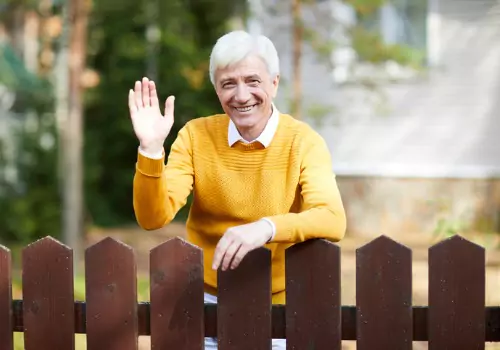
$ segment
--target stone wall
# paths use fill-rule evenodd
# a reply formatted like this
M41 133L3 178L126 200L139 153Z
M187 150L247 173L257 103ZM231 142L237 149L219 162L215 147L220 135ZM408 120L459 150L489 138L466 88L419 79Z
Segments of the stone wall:
M422 179L375 177L360 177L338 176L337 179L343 199L348 219L348 234L357 236L374 237L384 234L394 238L403 237L410 235L431 235L439 228L441 235L456 229L460 231L469 232L474 231L484 233L500 232L500 179Z

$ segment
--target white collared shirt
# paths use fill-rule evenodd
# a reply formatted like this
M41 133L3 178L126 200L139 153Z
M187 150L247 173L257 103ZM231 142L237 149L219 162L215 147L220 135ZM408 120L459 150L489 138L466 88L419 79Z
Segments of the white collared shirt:
M244 143L248 143L259 142L266 148L269 146L275 134L278 127L279 119L279 112L273 103L272 108L273 111L263 131L255 140L251 141L244 140L242 136L241 136L232 120L229 121L228 134L228 143L231 148L236 142L240 141Z

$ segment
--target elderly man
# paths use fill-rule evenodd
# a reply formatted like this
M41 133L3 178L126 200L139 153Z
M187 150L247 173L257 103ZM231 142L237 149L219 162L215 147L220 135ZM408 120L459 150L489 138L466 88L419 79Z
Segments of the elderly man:
M129 108L134 131L139 141L138 156L133 188L134 208L139 225L146 230L158 229L170 223L181 207L185 205L188 196L194 188L194 197L187 223L187 239L204 250L205 302L216 302L217 288L217 269L235 269L248 252L262 246L269 248L272 255L272 302L281 304L285 303L285 249L295 243L315 238L324 238L333 241L340 241L345 234L346 218L342 202L332 169L331 157L323 138L306 124L278 111L273 101L277 93L280 75L279 60L275 47L267 37L251 35L243 31L235 31L222 36L214 46L210 59L210 78L225 113L193 119L184 125L174 141L166 165L163 146L174 122L174 96L169 96L165 103L164 116L161 112L155 83L145 78L129 91ZM207 338L206 348L216 348L215 340ZM273 342L273 348L284 348L284 343L277 340Z

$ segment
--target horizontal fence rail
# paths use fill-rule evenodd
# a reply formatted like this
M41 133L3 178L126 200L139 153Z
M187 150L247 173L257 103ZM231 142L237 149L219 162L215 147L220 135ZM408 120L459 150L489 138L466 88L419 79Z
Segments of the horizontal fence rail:
M428 307L420 306L413 306L413 341L428 341ZM500 342L500 307L485 307L485 321L486 327L485 342ZM357 322L356 313L356 306L342 306L341 311L341 330L342 340L356 340L356 327ZM286 339L286 326L285 305L273 305L271 310L273 324L271 333L273 338L282 339ZM138 334L142 336L151 336L150 308L150 302L140 302L138 305L138 311L137 315L138 323ZM217 306L213 304L204 304L204 334L208 337L217 337ZM76 301L74 306L75 310L75 334L86 334L86 306L85 302ZM13 332L23 332L24 328L23 323L23 304L22 300L14 300L12 304L13 312Z
M219 349L270 349L271 338L286 338L289 349L341 349L341 340L356 340L358 349L412 349L412 341L428 341L430 349L484 349L486 342L500 342L500 307L485 307L485 249L457 235L429 248L429 306L412 306L412 251L384 235L356 250L356 306L341 306L341 284L340 247L326 240L313 240L291 246L286 252L287 305L271 305L271 255L269 250L260 248L248 254L237 269L218 273L219 288L217 305L203 302L203 251L179 238L174 238L150 250L150 303L137 303L137 272L134 251L130 246L108 237L88 248L85 257L86 301L74 301L72 250L51 237L46 237L27 246L22 253L22 300L11 300L11 253L6 247L0 248L0 350L13 350L13 332L24 332L25 350L75 349L74 333L87 334L87 349L125 350L138 348L138 335L150 335L153 349L203 350L204 337L218 337Z

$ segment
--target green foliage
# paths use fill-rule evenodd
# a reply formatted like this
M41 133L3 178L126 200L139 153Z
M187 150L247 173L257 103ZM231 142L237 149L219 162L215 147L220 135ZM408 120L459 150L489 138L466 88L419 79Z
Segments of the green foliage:
M84 148L86 217L97 225L118 225L135 222L132 204L132 184L138 145L128 116L127 93L136 80L145 76L149 53L146 38L146 28L148 24L144 3L130 0L103 0L94 2L89 25L88 64L100 74L100 84L85 94L85 143ZM26 244L46 235L60 238L61 202L58 180L58 154L54 115L47 112L55 111L52 88L47 82L32 76L23 69L22 62L12 50L2 50L0 57L0 67L8 65L9 69L0 69L0 81L17 94L11 120L24 118L30 111L30 120L17 123L10 131L10 137L0 140L0 222L1 242L10 246L15 243ZM176 121L171 135L165 144L167 153L179 129L190 119L219 112L220 107L208 77L208 61L211 48L217 38L227 30L226 23L236 7L244 5L244 0L173 1L157 2L159 6L156 16L162 35L158 47L158 76L156 80L162 100L170 94L176 94ZM14 182L8 177L9 167L17 169L18 177ZM186 218L189 205L176 218ZM51 147L43 146L48 138L56 143Z
M128 114L127 97L128 90L133 87L135 81L147 74L148 44L145 35L148 19L142 2L127 0L103 0L95 3L90 25L89 40L90 53L88 59L89 65L100 73L101 83L86 94L85 128L86 202L90 217L95 224L107 226L135 221L132 204L132 183L138 146ZM244 1L224 0L190 1L172 0L158 3L158 12L156 16L161 33L161 37L158 47L158 76L155 80L162 100L172 93L176 96L175 125L165 145L167 153L179 129L190 119L220 112L220 106L208 76L208 63L210 51L217 38L227 30L226 23L236 6L241 6ZM186 217L187 205L176 218Z
M386 44L378 33L366 29L360 26L357 26L351 30L351 35L353 48L357 53L361 61L372 62L370 63L379 64L391 60L405 66L410 66L414 68L418 68L422 65L424 58L424 54L419 50L403 45L392 45Z
M46 115L38 116L34 114L31 121L13 130L9 141L0 142L0 161L3 165L0 180L0 229L2 241L9 242L29 243L43 236L50 235L56 238L60 235L60 205L58 193L57 170L57 148L50 145L54 138L55 132L51 117ZM12 166L17 169L18 178L16 182L8 181L5 171L8 164L6 160L8 153L6 147L6 142L11 143L14 139L18 140L17 151ZM29 127L30 123L34 127Z
M388 1L386 0L344 0L344 2L352 6L356 11L358 13L362 15L367 15L372 14L376 11Z
M0 57L0 83L8 88L15 96L15 102L9 113L2 112L9 129L9 133L0 138L0 237L3 243L10 242L28 243L45 235L51 235L58 238L59 232L60 209L57 185L55 131L53 117L46 113L52 106L53 97L50 84L45 80L41 79L26 71L21 60L9 46L3 46ZM15 170L17 179L13 179L11 175ZM8 67L7 71L1 69L1 67Z

